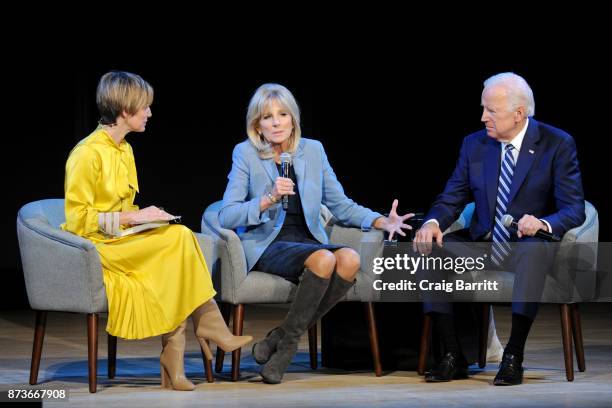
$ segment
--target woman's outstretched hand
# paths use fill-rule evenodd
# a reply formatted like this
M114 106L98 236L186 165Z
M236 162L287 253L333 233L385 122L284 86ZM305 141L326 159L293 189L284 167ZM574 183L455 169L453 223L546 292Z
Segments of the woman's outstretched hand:
M397 214L398 199L395 199L392 204L391 210L387 217L380 217L376 219L373 225L375 228L387 231L389 234L389 240L392 240L395 233L396 233L402 236L407 236L403 230L412 230L412 227L403 222L413 217L416 214L412 213L406 214L401 216Z

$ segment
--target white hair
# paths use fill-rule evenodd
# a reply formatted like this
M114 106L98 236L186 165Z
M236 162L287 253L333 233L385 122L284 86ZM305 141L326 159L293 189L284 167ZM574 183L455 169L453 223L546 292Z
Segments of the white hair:
M492 86L501 86L507 91L512 110L516 110L520 106L524 106L528 117L534 116L535 112L535 103L532 89L523 77L511 72L504 72L492 76L484 81L484 87L485 89Z

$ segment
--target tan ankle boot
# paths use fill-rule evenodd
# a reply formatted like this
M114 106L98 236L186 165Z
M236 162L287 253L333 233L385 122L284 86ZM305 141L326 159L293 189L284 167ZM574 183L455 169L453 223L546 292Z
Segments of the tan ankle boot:
M230 352L244 346L253 340L253 336L234 336L229 330L224 320L214 299L211 300L198 307L192 314L194 326L194 331L207 358L212 359L212 354L206 340L211 340L217 344L220 348L227 352Z
M160 357L161 387L177 390L186 391L191 391L195 389L195 385L185 377L184 369L185 336L186 322L184 320L175 330L169 333L162 335L162 343L163 349Z

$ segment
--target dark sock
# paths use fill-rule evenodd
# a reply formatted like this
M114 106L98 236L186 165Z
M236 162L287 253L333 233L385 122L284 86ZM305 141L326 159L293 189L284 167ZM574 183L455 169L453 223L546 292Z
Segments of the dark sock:
M456 336L455 329L454 317L452 314L438 313L433 313L434 321L434 326L436 331L440 336L443 342L446 352L451 352L457 355L461 355L461 349Z
M526 316L521 314L513 313L512 316L512 325L510 338L505 350L506 353L510 353L518 357L521 362L523 360L524 348L533 320Z

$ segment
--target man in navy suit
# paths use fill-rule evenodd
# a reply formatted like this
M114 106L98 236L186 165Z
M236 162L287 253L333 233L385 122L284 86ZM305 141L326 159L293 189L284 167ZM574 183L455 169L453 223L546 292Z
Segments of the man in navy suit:
M443 240L443 231L450 226L469 202L475 201L475 208L469 229L444 236L446 242L491 241L491 265L514 271L512 330L498 373L494 381L494 385L513 385L522 383L523 373L522 362L525 343L538 308L538 302L525 302L527 290L539 290L543 287L545 276L555 256L551 245L536 245L512 246L507 242L541 242L540 238L535 237L537 231L542 230L561 236L570 229L583 224L585 217L583 192L574 139L566 132L533 119L535 105L532 90L523 78L513 73L502 73L485 80L482 95L484 129L464 138L456 168L445 187L432 206L421 229L415 235L415 247L422 253L429 253L433 240L441 247ZM467 377L467 364L455 335L451 304L444 302L425 302L424 309L434 318L434 329L444 342L446 353L442 359L425 377L428 382L438 382ZM512 230L504 227L500 220L504 214L511 214L518 222L518 229Z

